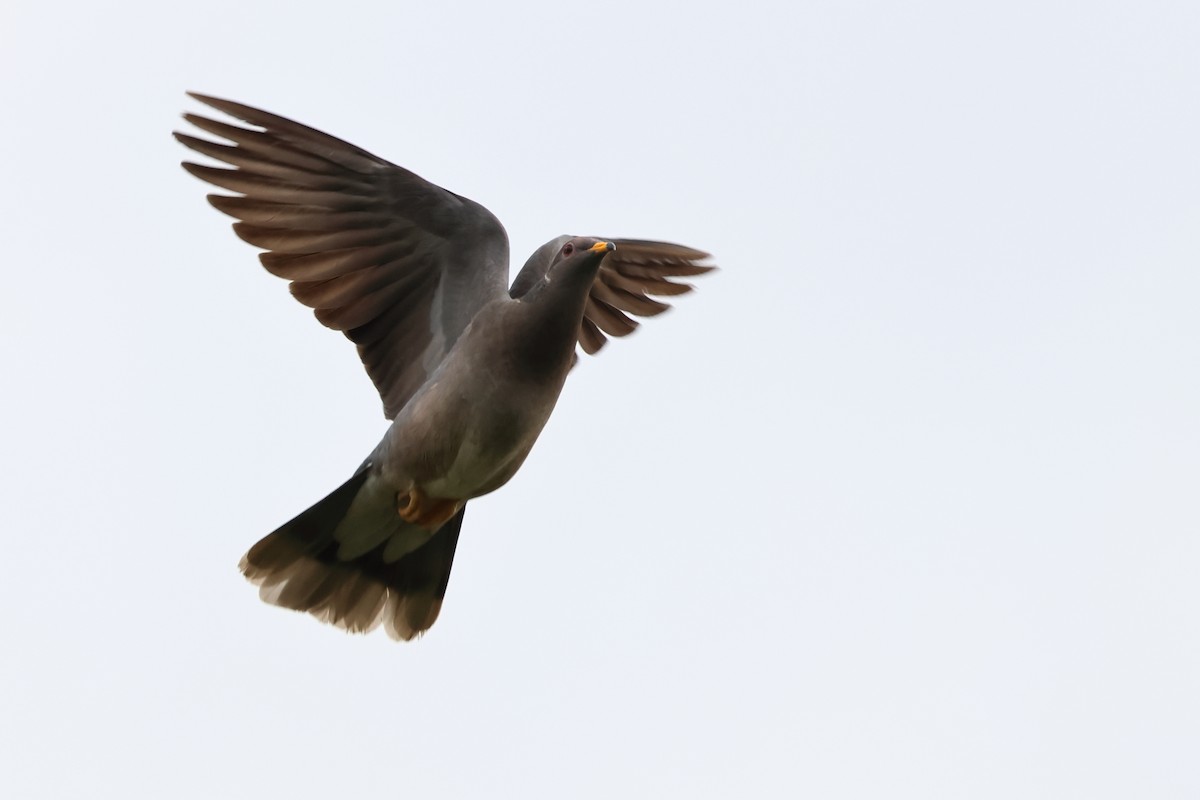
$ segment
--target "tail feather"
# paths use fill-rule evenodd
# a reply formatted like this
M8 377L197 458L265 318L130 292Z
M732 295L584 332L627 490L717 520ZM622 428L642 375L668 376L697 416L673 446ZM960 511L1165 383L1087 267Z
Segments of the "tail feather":
M445 593L466 506L423 545L390 564L384 558L386 540L364 553L354 553L352 557L339 556L339 544L333 534L367 480L369 472L364 468L331 494L255 544L242 559L239 567L248 580L260 587L260 597L269 603L311 614L321 620L356 633L367 632L382 624L392 638L410 640L432 626L437 619Z

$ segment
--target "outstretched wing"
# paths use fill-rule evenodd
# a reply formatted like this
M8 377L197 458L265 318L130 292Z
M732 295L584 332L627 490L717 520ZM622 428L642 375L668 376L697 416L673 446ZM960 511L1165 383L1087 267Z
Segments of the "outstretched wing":
M291 281L292 295L315 311L317 320L351 338L383 400L385 416L391 420L426 380L482 306L505 293L508 268L508 237L498 220L482 206L428 182L413 173L346 142L290 120L244 105L193 93L191 97L255 127L243 127L185 113L186 121L229 144L175 132L176 139L193 150L229 165L230 169L183 162L191 174L238 195L209 194L212 205L240 221L232 225L239 238L265 250L259 257L267 271Z
M590 290L578 336L581 347L590 355L599 351L611 337L625 336L637 328L639 323L628 315L648 317L662 313L671 306L654 297L679 295L692 291L692 286L674 279L701 275L713 270L715 266L700 263L711 257L705 252L677 244L633 239L606 239L616 244L616 249L606 255ZM549 242L533 254L519 273L509 293L518 298L544 280L558 248L571 237L563 236Z
M630 318L629 314L645 317L655 316L668 309L669 305L653 298L684 294L693 290L692 285L676 282L672 279L701 275L716 267L697 263L710 258L705 252L679 245L652 241L615 239L616 249L605 257L590 290L579 334L580 345L589 354L594 354L607 343L607 337L622 337L634 331L639 323Z

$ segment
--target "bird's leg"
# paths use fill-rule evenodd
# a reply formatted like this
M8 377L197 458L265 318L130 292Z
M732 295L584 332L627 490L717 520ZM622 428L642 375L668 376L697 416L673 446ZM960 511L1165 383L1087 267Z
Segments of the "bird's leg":
M396 499L398 515L408 523L416 523L427 497L421 489L414 485L408 492L398 493Z
M419 524L428 530L435 531L452 518L462 506L462 501L450 499L433 499L425 508Z
M407 492L397 494L397 510L400 517L407 522L424 528L433 532L455 515L462 505L461 501L451 499L431 498L415 485Z

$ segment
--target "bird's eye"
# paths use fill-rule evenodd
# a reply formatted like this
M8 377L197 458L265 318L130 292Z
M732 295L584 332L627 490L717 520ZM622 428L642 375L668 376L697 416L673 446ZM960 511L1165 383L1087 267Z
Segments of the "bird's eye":
M573 243L568 242L563 246L562 251L563 256L569 257L573 254L575 249Z

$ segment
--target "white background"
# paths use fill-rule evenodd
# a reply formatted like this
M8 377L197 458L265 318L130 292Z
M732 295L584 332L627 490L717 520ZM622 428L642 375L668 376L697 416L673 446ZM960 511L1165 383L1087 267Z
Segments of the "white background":
M1200 313L1200 5L1182 2L1100 2L514 3L8 3L0 11L0 159L3 557L0 562L0 795L15 798L469 797L1194 798L1200 795ZM340 483L383 433L379 403L348 342L318 325L203 200L206 187L177 168L185 88L256 104L342 136L491 208L509 227L515 262L558 233L660 238L711 250L722 267L674 310L580 365L524 471L499 493L471 504L442 617L422 641L397 645L381 633L357 638L261 603L234 567L247 546Z

